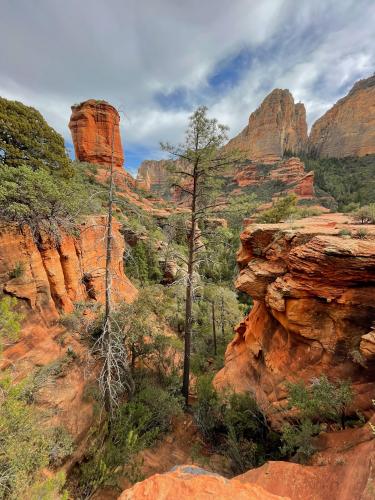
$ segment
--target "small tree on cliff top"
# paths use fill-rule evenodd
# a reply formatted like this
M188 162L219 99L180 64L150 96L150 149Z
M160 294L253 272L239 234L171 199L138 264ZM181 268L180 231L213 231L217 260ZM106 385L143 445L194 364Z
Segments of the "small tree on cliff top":
M223 204L218 201L220 182L217 176L239 159L238 155L234 152L223 151L222 147L227 139L227 127L218 123L216 119L208 119L206 107L199 107L190 117L189 124L185 134L185 141L180 145L161 144L163 150L168 152L178 162L171 162L170 168L173 186L185 199L185 205L189 210L188 237L188 248L186 289L184 348L184 362L182 391L186 404L188 404L190 368L191 340L193 323L192 308L194 296L194 272L200 261L199 252L202 248L199 226L201 221L211 212Z

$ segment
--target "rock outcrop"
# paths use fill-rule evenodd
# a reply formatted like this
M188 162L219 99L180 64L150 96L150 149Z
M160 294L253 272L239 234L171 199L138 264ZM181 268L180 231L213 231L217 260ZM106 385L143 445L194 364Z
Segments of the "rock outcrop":
M374 462L375 458L375 442L371 433L370 425L357 429L347 429L339 432L322 434L318 440L318 446L326 448L316 453L312 464L307 466L294 463L279 461L269 462L258 468L253 469L235 478L239 481L263 487L266 491L277 495L286 496L293 500L325 500L329 499L342 500L350 500L354 499L369 500L374 496L373 486L375 478Z
M249 391L255 394L259 402L267 411L284 400L286 395L285 384L287 380L303 380L307 382L323 373L333 380L351 380L355 396L353 407L364 412L370 412L375 388L375 360L371 332L375 316L375 226L367 226L368 235L365 240L339 236L339 232L344 228L355 233L359 227L348 225L348 218L336 214L295 221L291 224L250 225L241 235L241 247L238 253L238 263L241 270L236 283L237 288L254 298L254 306L249 314L237 327L235 337L227 349L224 367L215 378L215 385L219 388L230 386L237 391Z
M35 396L37 405L50 411L46 426L65 427L77 444L86 438L94 419L93 400L88 400L86 390L89 385L94 383L97 373L97 364L91 359L85 343L79 341L76 335L62 326L59 321L62 314L72 312L74 304L79 302L94 303L104 301L105 229L105 217L89 217L80 227L80 234L76 237L62 234L58 245L45 236L35 242L29 229L8 225L0 225L0 285L2 294L10 294L18 299L17 307L24 315L19 341L6 346L1 356L0 371L11 367L12 376L18 380L31 376L41 369L47 374L50 368L59 374L55 377L48 378ZM114 284L113 300L131 302L138 292L123 272L124 239L119 230L119 225L114 220L112 264L111 268ZM85 449L77 447L75 454L71 458L71 464ZM88 361L92 360L88 371Z
M79 238L64 234L57 245L49 238L45 236L36 244L29 229L25 227L21 229L15 226L3 225L0 229L0 284L2 291L25 301L30 309L48 317L58 317L59 313L72 312L74 302L92 299L100 302L104 300L105 246L105 216L89 218L80 228ZM116 285L113 300L118 301L123 300L132 301L138 292L123 272L124 239L119 230L119 224L115 222L113 234L112 275ZM18 277L12 277L12 271L18 266L22 271Z
M239 187L254 186L260 185L270 181L279 181L285 186L279 191L284 191L289 193L293 192L300 198L312 198L315 196L314 187L314 172L306 172L303 162L299 158L293 157L286 160L276 163L266 172L261 168L258 167L256 163L252 163L248 166L237 173L234 177L234 181Z
M163 194L166 189L168 188L167 183L168 173L167 168L168 160L144 160L140 166L138 170L137 177L137 182L138 186L148 191L151 190L159 194Z
M181 465L163 474L156 474L120 494L119 500L166 500L178 498L182 500L192 499L203 500L215 498L226 500L230 498L245 498L250 499L287 498L291 500L350 500L354 499L368 500L373 499L375 475L374 463L375 457L375 442L370 426L367 425L361 428L343 430L338 432L321 434L316 444L318 451L314 456L311 465L302 465L295 463L280 461L272 461L229 480L217 474L203 470L193 465Z
M309 147L310 153L314 154L321 158L326 157L334 157L339 158L349 156L362 156L375 153L375 74L371 77L357 82L346 96L338 101L333 107L313 124L309 138Z
M260 486L250 483L240 482L235 479L229 480L223 477L194 466L185 465L178 467L167 474L157 474L141 482L137 483L131 488L125 491L120 495L119 500L173 500L177 499L184 500L192 499L197 500L211 500L214 498L218 500L227 500L231 498L241 500L273 500L282 499L287 500L287 497L282 497L268 492Z
M105 101L101 101L90 99L72 107L72 112L69 125L74 145L76 159L82 162L87 162L107 166L111 165L112 153L113 148L113 163L115 168L122 169L124 160L124 156L119 128L120 116L116 109L111 105Z
M227 148L235 148L243 151L248 159L258 162L267 163L272 163L283 157L285 151L289 151L297 153L305 150L307 139L307 127L305 106L301 103L295 104L292 94L288 90L274 89L264 100L258 109L250 115L249 122L243 131L229 142Z

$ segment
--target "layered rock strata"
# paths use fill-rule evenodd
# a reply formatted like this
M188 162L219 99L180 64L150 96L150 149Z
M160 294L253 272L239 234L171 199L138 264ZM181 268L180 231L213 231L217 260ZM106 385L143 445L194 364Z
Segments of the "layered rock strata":
M375 362L372 326L375 319L375 226L367 226L368 235L365 240L339 236L343 228L355 234L359 227L350 225L345 217L337 214L315 217L287 224L251 225L241 235L241 247L238 253L238 263L241 270L236 283L237 288L254 299L254 306L249 314L237 327L235 336L227 349L224 367L215 378L215 385L219 388L231 386L235 391L249 391L255 394L260 404L269 412L286 398L285 382L289 380L303 380L309 382L324 373L332 380L351 380L356 399L352 406L365 412L370 412L375 388Z
M105 216L89 218L80 228L79 238L64 234L57 244L45 235L37 245L29 229L6 225L0 228L0 282L3 292L14 296L25 301L31 310L56 318L60 312L71 312L75 302L91 299L100 302L104 300L105 282L104 283L106 249L105 244ZM114 221L111 271L115 285L113 297L115 301L125 300L132 301L138 292L124 273L123 258L125 246L124 239L119 230L119 224ZM22 270L19 276L13 277L12 271L18 267Z
M113 157L113 164L116 169L122 169L124 161L124 156L119 128L120 116L117 110L111 105L105 101L100 101L91 99L71 107L72 112L69 124L75 150L76 159L82 162L87 162L106 166L110 166Z
M313 124L309 138L309 152L319 157L333 157L338 158L350 156L363 156L369 154L375 154L375 74L371 77L357 82L346 96L338 101L335 105Z
M254 186L260 185L270 181L279 181L285 185L285 191L294 193L301 198L311 198L315 196L314 187L314 172L306 172L303 162L299 158L293 157L286 160L279 162L274 165L266 172L253 163L248 166L239 172L234 177L234 181L239 187Z
M304 105L300 103L295 104L292 94L288 90L274 89L264 100L257 110L251 113L248 124L243 131L229 142L227 147L239 149L245 153L247 158L256 162L268 163L272 163L283 157L285 151L296 153L304 151L306 147L307 137L307 130L306 113Z

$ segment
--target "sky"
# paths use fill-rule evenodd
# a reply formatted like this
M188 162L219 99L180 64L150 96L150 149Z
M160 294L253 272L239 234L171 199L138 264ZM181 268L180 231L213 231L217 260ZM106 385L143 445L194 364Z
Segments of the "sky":
M1 0L0 61L0 95L35 107L64 138L68 149L72 153L72 142L68 127L71 105L92 98L106 100L121 110L121 131L126 160L125 167L134 174L142 160L162 158L159 141L176 143L182 140L189 116L198 105L207 105L210 115L230 127L230 138L246 127L249 116L273 88L289 88L296 102L302 101L306 107L309 126L351 88L355 81L372 75L375 70L375 0L81 0Z

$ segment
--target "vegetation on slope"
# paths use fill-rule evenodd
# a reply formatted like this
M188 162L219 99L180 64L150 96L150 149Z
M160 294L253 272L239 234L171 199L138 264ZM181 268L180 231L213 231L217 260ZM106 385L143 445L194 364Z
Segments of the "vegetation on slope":
M368 155L363 157L345 158L336 159L334 158L315 159L307 157L301 157L307 171L313 170L315 174L315 183L318 188L324 192L320 194L329 193L338 202L338 211L350 211L356 206L365 205L375 202L375 155Z

